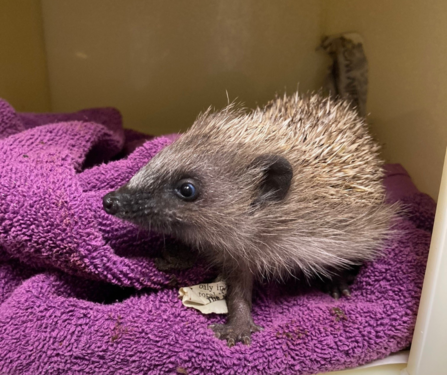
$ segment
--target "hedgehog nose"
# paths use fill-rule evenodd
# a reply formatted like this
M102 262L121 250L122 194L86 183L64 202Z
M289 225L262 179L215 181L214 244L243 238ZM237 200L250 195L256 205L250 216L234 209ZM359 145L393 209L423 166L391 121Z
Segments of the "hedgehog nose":
M109 214L113 215L117 213L120 209L121 207L121 203L118 196L113 192L112 192L110 193L109 193L103 197L103 207L105 211Z

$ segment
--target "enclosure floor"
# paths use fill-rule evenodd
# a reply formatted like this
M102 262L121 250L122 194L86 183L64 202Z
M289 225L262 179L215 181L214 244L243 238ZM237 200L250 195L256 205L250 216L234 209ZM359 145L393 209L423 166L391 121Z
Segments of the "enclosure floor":
M385 365L372 368L358 369L353 369L349 370L332 372L321 373L318 375L329 375L327 374L336 375L400 375L402 370L408 366L405 364L396 364L392 365Z

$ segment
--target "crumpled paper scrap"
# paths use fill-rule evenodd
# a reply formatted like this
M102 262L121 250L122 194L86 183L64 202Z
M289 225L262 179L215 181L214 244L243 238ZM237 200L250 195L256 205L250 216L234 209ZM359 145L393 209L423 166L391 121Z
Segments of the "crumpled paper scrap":
M227 285L222 281L211 283L206 283L188 287L183 287L179 289L179 296L182 300L184 306L193 308L198 310L205 314L215 313L220 314L227 314L228 310L225 298L227 291Z

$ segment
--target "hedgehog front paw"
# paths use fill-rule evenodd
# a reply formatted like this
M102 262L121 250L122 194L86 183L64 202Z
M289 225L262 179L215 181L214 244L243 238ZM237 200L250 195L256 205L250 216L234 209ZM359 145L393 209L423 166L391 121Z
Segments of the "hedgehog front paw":
M191 268L195 263L197 259L197 254L184 244L177 242L171 241L166 244L161 253L161 256L154 259L154 263L157 270L164 272L168 272L174 270L185 270Z
M328 279L324 282L323 286L323 290L337 300L342 296L351 297L350 286L354 281L360 269L360 266L353 266L349 268L338 272L332 279Z
M325 292L329 294L333 299L338 300L342 295L349 298L351 295L350 289L348 284L343 280L336 280L338 281L330 282L326 283L324 287Z
M234 346L237 342L241 342L246 345L251 345L251 334L257 332L264 330L262 327L258 326L252 322L242 323L232 322L234 323L220 324L214 324L209 326L214 332L216 337L222 340L226 340L228 347Z

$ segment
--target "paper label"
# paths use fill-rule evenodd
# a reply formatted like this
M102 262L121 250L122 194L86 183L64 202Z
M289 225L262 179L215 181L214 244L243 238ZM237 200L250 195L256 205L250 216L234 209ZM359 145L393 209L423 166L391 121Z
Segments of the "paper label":
M179 297L182 298L182 302L184 306L194 308L200 311L204 314L216 313L219 314L227 314L228 310L225 298L227 291L227 287L225 283L221 281L213 283L203 284L187 287L183 287L179 289Z

